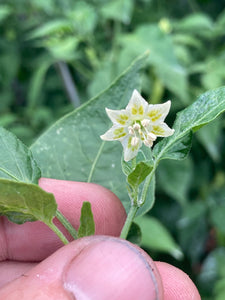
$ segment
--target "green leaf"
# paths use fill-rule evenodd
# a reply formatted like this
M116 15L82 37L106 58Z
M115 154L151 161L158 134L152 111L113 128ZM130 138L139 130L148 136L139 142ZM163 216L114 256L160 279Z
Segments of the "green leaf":
M157 76L162 84L178 97L184 104L188 104L188 99L187 86L188 88L187 74L186 70L180 65L176 56L175 47L171 36L161 31L158 25L154 24L145 24L137 27L136 30L129 34L123 35L120 41L123 47L119 57L118 67L122 67L127 64L127 61L145 51L149 50L150 54L148 58L147 64L151 67L150 70L154 72L152 73ZM148 79L148 85L149 83L149 77Z
M218 280L215 285L215 299L218 300L222 300L224 299L225 291L225 277L222 277L224 278Z
M136 218L137 216L141 216L148 212L153 206L155 201L155 177L154 173L152 177L151 173L146 179L145 182L139 187L142 189L141 194L140 203L144 204L138 209L138 210L136 214ZM150 185L149 183L149 179L151 179L150 181ZM150 177L152 178L149 178Z
M127 176L134 170L134 166L132 164L132 160L127 162L124 161L123 157L121 157L121 165L123 173Z
M175 161L165 160L160 163L158 170L158 179L157 183L168 195L172 197L176 200L181 204L185 204L187 201L187 195L191 184L191 180L193 176L191 159L187 159L183 161Z
M0 121L0 125L1 127L5 127L9 126L14 123L16 123L17 117L15 114L11 113L6 113L3 115L1 115Z
M168 253L177 259L181 259L183 256L181 250L172 237L169 232L157 219L150 217L146 216L142 216L142 217L137 218L136 217L135 222L140 226L142 234L142 239L141 246L143 246L149 248L153 250L160 251Z
M82 39L86 39L89 34L92 34L97 24L98 15L96 13L96 9L91 3L87 3L87 1L77 1L73 4L73 8L68 14L68 16L72 23L75 31L76 31L76 34L80 35Z
M185 32L189 32L205 37L203 36L208 36L210 31L212 31L213 27L213 23L211 19L208 15L201 13L196 13L188 16L181 20L176 24L175 23L175 28L176 30L180 30Z
M218 287L217 285L219 281L217 280L219 279L221 280L225 278L225 251L224 247L218 247L209 254L204 261L201 268L201 271L198 277L198 285L202 288L207 292L211 294L213 288L214 292L219 293ZM213 299L217 299L217 298L214 297ZM223 299L224 298L219 298L219 299Z
M88 87L88 95L91 97L95 96L101 92L103 88L107 88L115 77L115 76L120 75L116 67L115 69L115 63L112 62L112 58L110 61L107 56L107 58L106 59L102 61L100 65L97 62L96 66L98 66ZM93 58L89 61L93 62Z
M59 60L68 61L75 57L74 56L74 55L79 42L79 39L75 37L68 37L64 38L60 38L51 40L48 40L48 42L42 44L49 50L49 51L55 60Z
M123 173L127 176L134 172L136 168L141 168L141 164L140 166L139 163L145 162L144 163L148 169L152 165L153 167L154 161L152 160L151 149L147 148L148 147L144 147L140 149L136 157L133 159L127 162L124 161L123 156L121 158L121 165ZM142 167L144 167L143 165Z
M219 230L224 236L225 234L225 217L224 219L225 213L225 206L219 205L212 208L211 207L210 214L210 218L213 226L215 226L217 230Z
M223 51L220 55L219 52L215 57L211 57L211 56L204 61L204 67L202 71L202 75L201 79L203 87L207 90L215 88L223 85L224 83L225 75L225 71L223 67L223 66L225 62L225 54Z
M138 187L150 173L152 171L153 167L152 165L146 162L141 162L139 163L138 163L133 171L128 175L127 180L127 181L131 187L135 188L139 188Z
M41 93L43 90L43 85L45 77L46 74L48 69L53 62L52 60L47 57L46 56L44 60L43 58L43 62L39 63L39 65L36 69L31 78L30 84L28 92L29 106L33 108L34 107L35 107L37 103L40 98Z
M200 130L197 133L197 137L198 139L205 148L205 149L213 160L218 163L220 159L220 143L219 141L221 136L222 130L222 122L221 118L216 118L218 119L213 122L208 124Z
M71 24L68 20L64 19L56 19L58 20L53 20L48 22L41 26L35 29L28 35L28 39L41 38L49 36L52 36L53 34L62 33L63 31L67 31L67 32L72 30L72 28Z
M52 220L56 213L57 206L53 194L48 193L41 189L38 185L30 184L3 179L0 179L0 215L4 215L8 217L9 220L15 223L20 224L29 221L29 222L39 220L47 224L51 224Z
M179 245L185 250L185 254L194 262L201 258L205 251L205 242L208 236L208 222L206 218L206 207L203 201L193 201L191 202L187 202L183 210L182 216L177 223L178 235L179 241Z
M163 159L172 159L181 160L186 158L190 151L192 144L192 132L190 131L185 135L178 139L176 141L174 144L173 143L169 149L168 147L168 151L163 155ZM153 150L153 155L159 146L156 145L154 152Z
M116 0L107 2L103 5L102 4L101 13L103 18L107 19L111 19L119 21L121 21L125 24L129 24L130 22L131 17L134 5L133 0L122 0L124 1L119 0Z
M37 165L34 159L30 150L13 134L9 132L3 128L0 128L0 145L1 143L0 151L0 155L1 159L0 164L0 178L3 178L13 180L20 182L33 183L37 183L41 175L40 170Z
M187 33L173 34L173 40L176 44L180 44L184 46L189 46L199 49L197 50L201 50L203 46L202 43L202 41L198 38L190 34ZM191 61L188 62L191 63ZM190 68L189 71L190 73ZM192 67L191 65L190 67Z
M155 200L155 175L150 173L153 168L152 164L153 162L154 161L150 160L146 162L141 162L136 165L133 161L125 162L122 157L121 163L122 169L127 178L127 182L131 188L136 189L140 186L139 188L140 192L141 190L140 197L138 200L138 204L141 205L138 209L136 216L140 216L145 214L146 213L151 209L154 204ZM144 155L143 154L141 155L140 151L137 157L137 158L141 159L139 158ZM132 192L130 188L129 187L127 191Z
M225 87L221 87L207 92L203 94L191 105L182 111L178 113L173 128L175 129L175 133L171 136L167 138L165 138L155 146L153 150L153 154L157 161L167 158L172 159L178 159L185 158L190 150L190 146L191 138L190 139L191 131L197 130L201 127L212 121L220 114L225 111Z
M6 17L7 18L12 12L12 11L10 7L11 6L5 5L0 5L0 22L4 21Z
M128 233L127 240L134 244L136 244L140 245L142 239L142 235L141 230L139 225L134 222L132 222L130 229Z
M225 188L218 189L217 187L217 189L209 194L207 199L209 212L208 213L208 220L210 220L210 222L216 230L218 232L225 236L225 220L224 216L225 212L225 204L224 200Z
M42 176L52 178L68 180L94 182L106 187L113 191L123 202L126 209L131 205L125 189L125 178L121 170L121 163L122 147L119 142L103 142L99 136L111 127L111 123L106 114L105 107L113 109L124 108L128 102L134 89L139 86L140 70L146 59L146 54L136 60L109 88L74 111L58 121L37 140L31 147L33 154L39 165L42 171Z
M78 238L80 238L86 236L94 235L95 231L95 224L91 208L91 206L90 202L83 202L83 204L81 210L80 225L78 231Z

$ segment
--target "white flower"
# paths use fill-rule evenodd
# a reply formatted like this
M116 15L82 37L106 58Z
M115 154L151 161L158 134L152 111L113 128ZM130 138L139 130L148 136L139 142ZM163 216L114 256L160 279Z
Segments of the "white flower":
M137 90L134 90L131 98L126 108L121 110L113 110L106 108L106 112L113 123L113 125L105 134L101 135L101 140L112 141L117 140L121 142L124 150L124 160L128 161L136 156L140 148L143 144L148 147L152 147L154 141L156 140L157 136L162 137L168 137L174 133L174 129L169 128L164 121L170 109L171 101L167 101L167 102L163 104L149 105L139 93Z

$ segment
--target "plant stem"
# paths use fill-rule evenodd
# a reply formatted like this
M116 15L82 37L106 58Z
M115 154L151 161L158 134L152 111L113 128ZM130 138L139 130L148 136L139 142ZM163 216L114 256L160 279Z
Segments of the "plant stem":
M162 84L161 80L159 80L155 75L154 82L152 90L151 100L151 104L156 104L160 103L160 99L162 98L164 92L164 88Z
M92 165L88 178L87 182L90 183L92 179L93 173L94 173L95 167L102 152L102 150L105 144L105 142L104 140L101 144L101 145L96 156L95 157L94 161L93 161Z
M154 165L154 167L151 172L147 177L145 181L143 186L141 195L140 200L138 204L140 206L141 206L145 203L148 190L150 184L154 175L156 169L156 165Z
M57 228L53 222L52 222L48 224L45 224L50 227L60 239L65 245L69 243L69 242L62 232Z
M76 108L80 106L80 100L78 94L77 89L74 82L67 64L65 62L59 61L57 64L64 86L70 100L74 106Z
M56 216L57 218L67 230L74 239L77 239L77 231L75 229L62 213L58 210L56 212Z
M124 239L126 239L130 228L133 220L135 216L138 209L138 206L136 205L132 205L134 206L131 206L130 210L127 216L127 218L124 225L122 230L121 233L120 237Z

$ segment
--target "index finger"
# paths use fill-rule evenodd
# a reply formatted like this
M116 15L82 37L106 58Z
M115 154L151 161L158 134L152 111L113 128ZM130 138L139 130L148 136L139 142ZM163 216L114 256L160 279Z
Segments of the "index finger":
M90 201L96 226L96 234L103 235L119 236L126 217L126 213L120 200L111 192L103 187L95 184L42 178L38 184L46 191L54 194L59 209L77 230L78 229L81 209L83 201ZM47 257L63 245L56 235L44 224L40 222L30 222L20 225L15 224L9 221L4 217L0 217L0 261L6 260L29 261L40 261ZM56 223L65 234L65 229L56 222Z

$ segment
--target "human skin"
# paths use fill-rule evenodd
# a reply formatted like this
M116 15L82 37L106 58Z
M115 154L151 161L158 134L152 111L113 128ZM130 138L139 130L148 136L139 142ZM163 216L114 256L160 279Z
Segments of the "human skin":
M155 262L140 248L124 240L118 238L126 217L125 211L119 199L112 193L99 185L77 182L65 181L41 178L39 184L43 189L54 194L60 210L69 220L76 229L79 225L80 209L84 200L91 203L96 226L96 235L73 241L68 246L63 246L56 235L46 226L40 222L26 223L22 225L17 225L10 222L4 217L0 217L0 299L11 300L19 299L24 300L36 299L45 300L65 300L74 299L79 300L90 299L94 300L101 299L117 299L130 300L134 299L149 300L157 299L174 300L199 300L200 296L195 286L188 276L180 270L168 264L160 262Z

